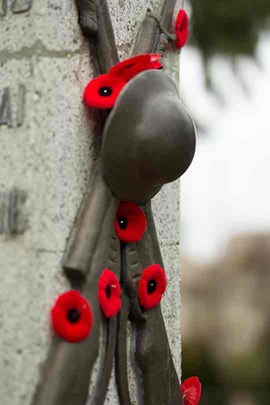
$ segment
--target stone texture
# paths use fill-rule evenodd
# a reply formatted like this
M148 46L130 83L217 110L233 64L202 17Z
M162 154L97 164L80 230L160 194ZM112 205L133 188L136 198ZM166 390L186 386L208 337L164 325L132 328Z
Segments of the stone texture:
M50 308L57 295L70 287L61 271L61 261L68 236L88 181L96 155L97 141L91 132L92 125L91 116L82 103L82 91L92 75L88 46L81 34L77 21L77 14L74 3L67 0L34 0L31 10L21 14L12 14L9 6L6 17L0 17L0 101L5 87L10 87L12 108L14 120L12 129L0 125L0 193L15 187L25 190L28 195L25 208L29 216L28 230L21 236L0 235L0 393L1 403L8 405L30 405L39 376L39 370L46 357L51 339L51 333L48 320ZM162 306L177 370L180 375L180 322L179 309L180 301L179 251L179 182L166 186L153 201L155 217L169 282L169 287ZM109 4L121 58L128 56L141 21L148 6L157 12L162 1L128 0L110 0ZM16 127L18 91L19 84L24 84L26 88L25 118L22 127ZM178 80L178 55L170 53L165 60L166 69L174 80ZM112 378L105 404L118 404L114 378Z
M142 21L146 13L147 8L149 8L153 11L157 13L159 12L162 1L158 0L145 1L119 0L111 0L108 2L111 15L113 26L118 28L115 31L115 36L116 42L119 52L120 58L127 58L129 54L139 29L139 22L143 22Z
M179 377L181 376L181 356L180 335L181 331L180 316L180 283L179 258L179 245L176 243L170 243L162 246L162 250L165 269L166 270L168 286L162 302L162 310L164 318L169 341L175 366Z
M19 57L20 53L26 53L30 56L34 53L40 54L57 52L61 54L64 52L75 52L79 53L83 44L83 40L77 20L77 13L74 1L50 0L34 0L30 10L26 12L18 14L13 14L8 6L7 16L1 18L0 31L1 42L0 46L0 50L8 56L13 58Z

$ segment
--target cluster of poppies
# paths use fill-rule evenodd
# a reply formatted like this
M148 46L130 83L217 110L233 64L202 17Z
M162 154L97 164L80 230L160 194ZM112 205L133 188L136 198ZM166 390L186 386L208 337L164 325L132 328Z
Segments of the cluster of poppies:
M64 339L70 342L78 342L87 338L91 331L93 320L92 310L87 300L77 290L73 290L64 293L58 297L51 311L52 326L57 334ZM116 215L114 223L116 234L121 241L126 243L140 241L147 227L147 222L143 210L134 203L120 203ZM158 264L154 264L147 267L142 273L138 285L138 297L140 305L144 310L149 310L155 307L159 304L166 289L167 284L165 271ZM109 269L104 269L98 281L98 298L101 310L106 318L112 318L121 310L121 286L116 274ZM198 405L201 394L201 383L197 377L191 377L183 382L180 388L183 395L184 405Z
M76 342L85 339L90 333L93 321L91 308L87 300L77 290L72 290L60 295L56 301L51 311L52 325L56 333L64 339L70 342ZM147 223L143 210L134 203L120 203L116 215L114 223L116 234L121 241L126 243L133 242L138 242L142 237L146 229ZM157 264L153 264L148 267L142 272L138 285L138 299L141 306L144 310L150 310L159 304L166 289L167 284L165 271ZM98 281L98 298L101 309L105 317L110 318L115 316L119 311L121 307L121 287L117 275L109 269L104 269Z
M162 65L160 61L162 55L158 54L141 54L118 63L110 68L109 72L98 76L89 82L84 92L83 98L88 106L101 109L111 109L115 104L117 98L125 85L135 76L144 71L152 69L161 69ZM180 10L177 16L175 26L175 45L177 49L181 48L187 43L189 32L189 19L187 14L184 10Z

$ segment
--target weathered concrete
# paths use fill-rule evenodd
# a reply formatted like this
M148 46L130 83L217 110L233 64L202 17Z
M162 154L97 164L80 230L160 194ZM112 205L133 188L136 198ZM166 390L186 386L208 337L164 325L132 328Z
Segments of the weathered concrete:
M83 90L92 75L87 43L82 36L77 21L77 14L74 2L66 0L34 0L30 11L14 15L8 7L6 16L0 18L0 103L5 88L10 88L12 113L12 127L0 125L0 193L15 187L25 190L28 196L24 208L29 218L28 228L23 235L0 235L0 402L6 405L29 405L39 377L39 369L46 356L51 338L51 333L48 318L50 308L57 295L70 287L61 271L61 261L68 236L92 169L96 154L96 141L91 133L92 122L90 114L81 102ZM179 308L180 302L179 247L179 182L166 186L153 201L156 222L169 282L169 286L162 306L175 363L180 375L180 321ZM129 0L110 0L109 4L116 33L116 39L121 57L128 57L134 38L147 7L158 11L161 1ZM26 87L23 126L17 126L18 106L18 91L20 83ZM178 58L176 53L168 55L165 61L168 73L178 82ZM118 404L113 378L108 393L106 403Z

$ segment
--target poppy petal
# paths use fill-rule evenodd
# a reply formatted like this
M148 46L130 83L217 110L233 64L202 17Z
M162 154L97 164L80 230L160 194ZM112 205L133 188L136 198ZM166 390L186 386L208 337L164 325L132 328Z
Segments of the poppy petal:
M137 242L141 239L145 231L147 224L146 217L142 209L134 203L126 203L122 202L119 205L115 219L114 223L115 231L117 235L120 240L126 243Z
M185 10L180 10L177 16L175 27L176 43L176 48L179 49L183 47L186 43L188 39L189 33L189 18Z
M162 55L158 54L141 54L120 62L112 67L110 70L110 75L119 75L127 81L139 73L145 70L153 69L157 69L163 66L159 61Z
M64 293L58 297L51 311L51 320L54 332L64 339L70 342L77 342L83 340L88 337L89 333L90 333L93 321L92 312L87 300L76 290L72 290Z
M121 76L112 76L108 74L103 74L94 79L90 81L86 88L84 92L83 98L88 106L104 109L109 109L113 107L118 96L121 91L126 83Z
M201 395L201 384L198 378L199 377L191 377L187 379L186 379L181 386L181 390L183 397L184 401L184 405L198 405Z
M153 264L144 270L139 281L138 286L138 293L140 305L145 309L148 310L153 308L159 304L166 289L167 282L166 277L165 271L157 264Z
M104 315L108 318L115 316L119 311L121 307L121 289L119 281L116 275L109 269L105 269L102 273L99 280L98 287L98 297L101 309Z

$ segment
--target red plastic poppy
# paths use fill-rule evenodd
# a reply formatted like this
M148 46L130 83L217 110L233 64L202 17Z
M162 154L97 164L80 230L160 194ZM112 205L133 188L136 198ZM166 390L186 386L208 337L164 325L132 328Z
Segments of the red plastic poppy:
M110 318L116 315L119 311L121 307L121 288L117 277L110 269L105 269L102 273L99 280L98 287L98 295L99 301L102 311L107 318Z
M184 404L185 405L198 405L201 395L201 384L198 378L199 377L191 377L187 379L186 379L181 386L181 391L183 396Z
M127 203L121 202L119 205L115 219L114 223L115 229L117 235L120 240L127 243L139 241L142 237L145 231L147 224L146 217L142 209L134 203Z
M163 66L159 61L161 54L142 54L118 63L110 69L109 73L101 75L89 82L84 92L83 99L85 100L86 104L92 107L106 109L112 109L119 94L127 82L133 77L144 70L154 69L158 69Z
M112 67L109 71L110 75L119 75L127 81L129 80L141 72L147 70L154 69L158 69L162 67L162 65L159 61L161 54L141 54L120 62Z
M176 48L179 49L183 47L186 43L188 39L189 33L189 18L185 10L180 10L177 16L175 27L176 43Z
M140 305L147 310L151 309L159 304L166 289L167 282L166 277L165 271L157 264L153 264L145 269L142 274L138 284L138 292Z
M94 79L90 81L85 90L83 97L87 105L97 108L109 109L113 107L115 103L116 99L126 83L126 81L120 76L112 76L109 74L103 74Z
M90 333L93 321L92 312L87 300L76 290L71 290L60 295L57 299L51 311L51 321L55 332L64 339L70 342L77 342L85 339Z

